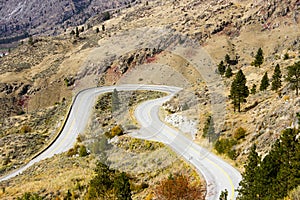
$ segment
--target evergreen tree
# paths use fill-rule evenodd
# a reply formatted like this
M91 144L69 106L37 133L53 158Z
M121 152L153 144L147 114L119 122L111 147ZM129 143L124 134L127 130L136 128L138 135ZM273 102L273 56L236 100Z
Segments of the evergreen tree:
M120 106L120 102L118 94L118 91L115 89L114 88L112 95L112 112L114 112L118 110L119 110Z
M276 91L282 86L281 81L282 76L279 64L277 64L274 70L274 73L272 77L272 84L271 88L272 90L276 90Z
M230 64L230 60L231 60L229 55L227 53L225 56L225 62L228 64Z
M287 196L288 192L300 185L300 140L298 136L300 131L296 129L285 129L280 138L276 141L271 150L260 163L257 160L257 155L254 154L253 149L250 153L248 159L248 163L245 168L245 172L243 174L243 179L240 183L239 194L242 200L258 199L265 200L282 199Z
M223 61L221 61L218 66L218 70L220 74L220 75L224 75L226 68L226 66L225 66Z
M296 90L296 94L298 97L300 86L300 61L296 62L295 61L294 65L288 67L288 72L286 80L291 84L292 89L295 89Z
M96 174L96 175L90 182L86 199L107 199L109 196L109 192L112 188L113 181L112 183L110 176L112 173L112 172L105 164L98 162L95 170Z
M252 95L256 94L256 88L257 88L256 84L253 84L251 90L251 94L254 94Z
M110 18L110 14L107 10L107 12L104 12L103 15L103 21L109 20Z
M239 190L238 188L240 198L238 199L243 200L252 200L257 199L257 185L258 183L256 177L257 179L257 173L259 168L260 162L260 158L256 151L256 145L254 144L251 148L248 157L247 163L245 166L245 170L243 174L242 172L242 180L239 184Z
M246 99L249 95L249 91L247 86L246 85L246 78L241 69L239 72L237 73L235 78L231 86L230 94L229 98L232 99L232 103L234 106L234 110L235 112L237 107L238 111L239 113L240 111L240 104L246 102Z
M105 26L106 25L102 24L102 31L105 31Z
M34 43L33 38L34 37L30 36L28 42L29 45L33 46Z
M230 66L228 66L225 73L225 77L228 78L229 78L233 75L232 70Z
M78 37L79 37L79 31L78 27L76 27L75 32L75 36Z
M98 27L96 29L96 33L99 33L100 31Z
M129 180L127 176L123 171L121 174L117 176L114 180L114 186L116 194L116 195L118 198L119 199L126 200L130 200L132 199L131 194L131 192Z
M259 48L255 57L255 59L252 63L252 65L254 65L256 67L260 67L263 63L264 60L263 51L261 48Z
M263 91L267 89L269 85L269 80L267 72L266 72L263 77L261 81L260 90L261 91Z
M300 132L296 129L285 129L279 140L275 143L275 147L273 148L271 153L276 154L276 158L280 164L278 173L276 177L278 185L275 185L278 187L274 187L273 192L275 195L274 197L277 199L283 199L287 194L291 190L297 187L300 183L300 147L299 138L297 137Z
M227 200L228 194L228 192L226 188L225 191L221 191L221 193L219 199L220 200Z

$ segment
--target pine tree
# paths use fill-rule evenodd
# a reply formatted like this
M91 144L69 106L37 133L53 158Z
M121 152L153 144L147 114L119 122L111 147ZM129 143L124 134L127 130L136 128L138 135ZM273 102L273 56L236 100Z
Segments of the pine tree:
M115 89L114 88L112 95L112 112L114 112L118 110L119 110L120 106L120 102L118 94L118 91Z
M75 32L75 36L78 37L79 37L79 31L78 27L76 27Z
M264 60L263 51L261 48L259 48L255 57L255 59L251 64L255 66L256 67L260 67L263 63Z
M263 91L267 89L269 85L269 80L267 72L266 72L263 77L261 81L260 90L261 91Z
M246 102L246 99L249 95L249 91L247 86L246 85L246 78L241 69L239 72L237 73L235 78L231 86L230 94L229 98L232 99L232 103L234 106L234 110L235 112L237 107L238 111L239 113L240 111L240 104Z
M228 66L225 73L225 77L228 78L229 78L233 75L232 70L230 66Z
M125 173L123 171L121 174L117 176L114 180L114 186L116 194L116 195L118 198L119 199L126 200L130 200L132 199L131 195L131 191L130 186L129 179Z
M275 144L273 150L276 154L276 158L280 164L280 167L276 178L278 185L273 190L276 199L283 199L287 194L291 190L297 187L300 183L300 150L300 145L298 135L300 131L296 129L287 129L283 131L283 132L279 140Z
M239 190L238 188L240 200L252 200L257 199L257 173L259 168L260 162L260 158L256 151L256 145L254 144L251 148L248 157L247 163L245 166L245 170L243 174L242 175L242 180L239 184Z
M225 66L223 61L221 61L218 66L218 70L220 74L220 75L224 75L226 68L226 66Z
M252 95L256 94L256 88L257 88L256 84L253 84L251 90L251 94L254 94Z
M300 86L300 61L296 62L295 61L294 65L288 67L288 72L286 80L291 84L291 88L296 90L296 94L298 97Z
M230 60L231 60L229 55L227 53L225 56L225 62L228 64L230 64Z
M98 162L95 171L96 175L90 182L87 194L86 199L107 199L109 191L112 189L112 183L110 175L112 174L112 172L109 168L109 167L104 164L100 162Z
M277 64L274 70L274 73L272 77L272 84L271 88L272 90L276 90L276 91L282 86L281 81L282 76L279 64Z
M96 29L96 33L99 33L100 31L98 27Z

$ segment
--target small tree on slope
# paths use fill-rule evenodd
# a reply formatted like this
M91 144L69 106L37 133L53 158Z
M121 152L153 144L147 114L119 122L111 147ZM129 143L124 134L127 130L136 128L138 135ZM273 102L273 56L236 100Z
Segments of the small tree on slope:
M240 104L246 102L246 99L249 95L249 91L247 86L246 85L246 78L241 69L236 75L234 80L232 83L231 87L230 94L229 98L232 99L232 103L234 107L234 110L235 112L237 107L238 111L239 113L240 111Z

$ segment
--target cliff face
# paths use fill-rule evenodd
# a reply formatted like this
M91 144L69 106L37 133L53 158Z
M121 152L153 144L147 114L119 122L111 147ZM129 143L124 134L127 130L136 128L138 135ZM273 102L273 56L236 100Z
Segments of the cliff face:
M42 34L55 35L60 33L69 26L74 26L85 23L92 16L100 15L106 10L118 9L130 4L128 0L51 0L43 1L37 0L12 0L8 1L0 1L0 16L1 20L0 25L0 44L11 42L3 39L6 38L15 38L15 40L22 39L29 36L28 34L34 35L35 34Z

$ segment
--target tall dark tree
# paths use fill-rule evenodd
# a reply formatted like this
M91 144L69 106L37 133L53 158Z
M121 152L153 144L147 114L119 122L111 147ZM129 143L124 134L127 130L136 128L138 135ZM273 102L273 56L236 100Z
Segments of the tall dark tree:
M75 36L78 37L79 37L79 31L78 27L76 27L75 32Z
M263 91L265 90L269 87L270 83L269 85L269 80L267 72L266 72L263 77L261 81L260 87L260 91Z
M276 142L274 147L270 154L272 153L275 154L276 158L280 164L278 173L276 177L278 184L274 187L273 192L275 195L274 197L277 199L283 199L287 194L291 190L297 187L300 183L300 144L298 136L300 131L296 129L285 129L283 133L278 141Z
M255 89L257 88L256 84L253 84L251 90L251 94L256 94L257 90Z
M274 73L272 77L272 82L271 89L274 90L278 91L278 89L282 86L282 82L281 80L282 76L279 64L277 64L274 70Z
M119 199L126 200L130 200L132 199L131 195L131 191L130 186L129 179L125 173L123 172L117 176L114 180L114 186L116 194L116 195L118 198Z
M250 152L248 156L247 164L245 166L245 170L243 174L242 172L242 180L239 184L239 190L238 188L240 199L243 200L252 200L257 199L257 186L258 184L257 179L257 175L259 168L259 167L261 160L259 156L256 151L256 145L254 144L251 148Z
M256 161L258 156L251 151L248 158L250 158L243 174L243 179L240 183L239 194L242 200L258 199L265 200L282 199L287 196L288 192L294 189L300 185L300 142L299 135L300 131L296 129L285 129L280 138L276 141L271 150L260 163Z
M246 99L249 95L249 91L247 86L246 85L246 78L242 71L243 70L239 70L235 77L235 78L231 85L230 95L229 97L232 101L232 103L234 107L234 110L235 112L237 107L238 111L239 113L241 109L240 108L241 103L247 102L246 101Z
M228 66L225 73L225 77L228 78L229 78L233 75L232 70L230 66Z
M259 48L255 56L255 60L252 62L252 66L253 65L256 67L260 67L263 63L264 59L263 50L260 48Z
M229 55L227 53L225 56L225 62L228 64L230 64L230 60L231 60Z
M286 80L291 84L292 89L295 89L296 90L296 94L297 96L299 95L300 83L300 61L299 61L297 62L296 62L291 66L288 67L288 72Z
M223 61L221 61L218 65L218 73L219 71L220 75L224 75L226 68L226 66L225 66Z

